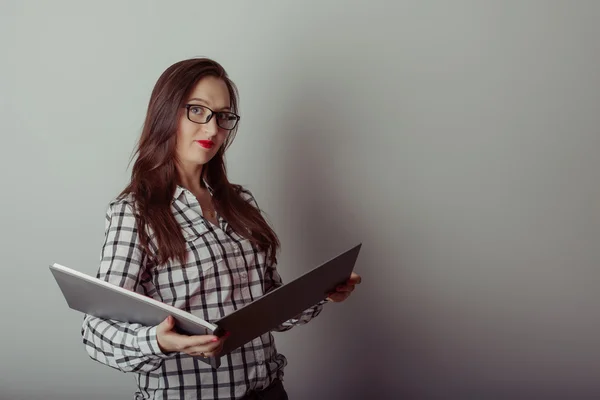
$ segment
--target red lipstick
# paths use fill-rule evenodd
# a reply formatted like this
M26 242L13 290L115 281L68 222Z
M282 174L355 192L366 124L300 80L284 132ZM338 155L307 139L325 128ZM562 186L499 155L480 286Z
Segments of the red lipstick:
M200 144L203 147L209 149L213 147L214 145L214 143L212 141L208 140L197 140L196 142Z

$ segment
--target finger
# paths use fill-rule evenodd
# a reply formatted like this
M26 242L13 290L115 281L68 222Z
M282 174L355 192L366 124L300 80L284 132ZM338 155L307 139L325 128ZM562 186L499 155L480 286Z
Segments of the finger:
M223 347L223 343L224 345L223 341L220 341L220 343L218 347L214 350L213 351L213 356L217 355L222 352Z
M349 295L349 293L347 292L340 292L333 294L329 297L330 301L335 302L340 302L346 299Z
M327 293L327 295L326 300L330 301L334 301L342 295L344 295L349 292L340 290L339 291L336 287L336 291L334 291Z
M194 357L205 357L209 356L205 352L198 350L194 349L196 350L190 350L186 351L187 354Z
M363 281L362 280L361 276L353 272L352 272L351 276L348 280L347 283L350 284L359 284Z
M221 349L220 348L212 351L206 352L202 352L195 355L195 356L200 357L207 358L214 357L218 356L221 351Z
M223 341L219 341L219 343L215 345L210 346L203 352L206 356L211 357L218 355L222 350L223 348Z
M214 344L218 342L219 338L215 336L211 335L200 335L198 336L182 336L180 340L183 347L188 350L198 348L206 349L208 345Z
M223 347L223 341L218 341L217 343L211 344L207 346L207 350L210 352L216 352Z
M223 340L217 340L217 341L202 345L196 346L194 348L201 352L211 352L216 350L214 349L217 349L222 346L223 342Z
M352 292L354 289L354 285L341 285L336 287L337 292Z
M331 299L332 302L341 302L345 300L345 297L341 295L334 295L336 296L332 296Z
M212 345L210 346L199 346L187 349L186 353L187 353L193 356L200 356L204 355L209 357L212 356L218 352L222 346L218 345Z
M212 357L215 355L210 352L201 352L195 351L193 352L188 352L189 355L195 357L207 358Z
M170 314L169 316L164 319L157 327L157 332L160 333L165 333L173 330L174 326L175 326L174 319Z

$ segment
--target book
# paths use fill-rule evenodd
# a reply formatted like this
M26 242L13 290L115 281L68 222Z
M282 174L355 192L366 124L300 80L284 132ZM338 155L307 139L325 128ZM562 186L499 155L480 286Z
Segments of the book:
M227 332L229 336L224 342L222 350L218 356L199 359L215 368L220 368L222 357L259 336L274 329L281 324L295 317L326 298L328 293L333 292L338 285L346 282L354 269L362 244L359 243L291 281L267 293L254 301L215 321L207 321L195 315L144 295L121 287L57 263L50 265L50 269L66 301L69 308L96 317L149 326L157 325L170 315L174 318L176 331L188 335L215 335L221 337Z

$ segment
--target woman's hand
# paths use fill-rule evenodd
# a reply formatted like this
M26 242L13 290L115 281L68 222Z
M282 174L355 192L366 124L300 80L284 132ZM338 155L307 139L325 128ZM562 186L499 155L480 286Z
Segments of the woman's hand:
M212 335L193 335L195 336L182 335L174 331L175 322L171 315L157 326L157 339L159 347L164 353L175 352L182 352L197 357L213 357L218 355L222 348L226 336L222 338Z
M352 272L351 276L345 284L340 285L336 287L336 291L328 294L327 300L334 302L341 302L347 299L354 290L356 285L360 284L362 280L360 276L356 273Z

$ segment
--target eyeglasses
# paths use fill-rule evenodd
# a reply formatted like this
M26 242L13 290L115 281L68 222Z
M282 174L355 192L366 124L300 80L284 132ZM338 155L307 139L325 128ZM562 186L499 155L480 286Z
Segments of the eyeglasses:
M226 130L231 130L235 128L240 118L237 114L230 112L216 112L205 106L194 104L188 104L184 106L187 110L187 118L192 122L200 124L207 124L216 114L216 122L219 127Z

